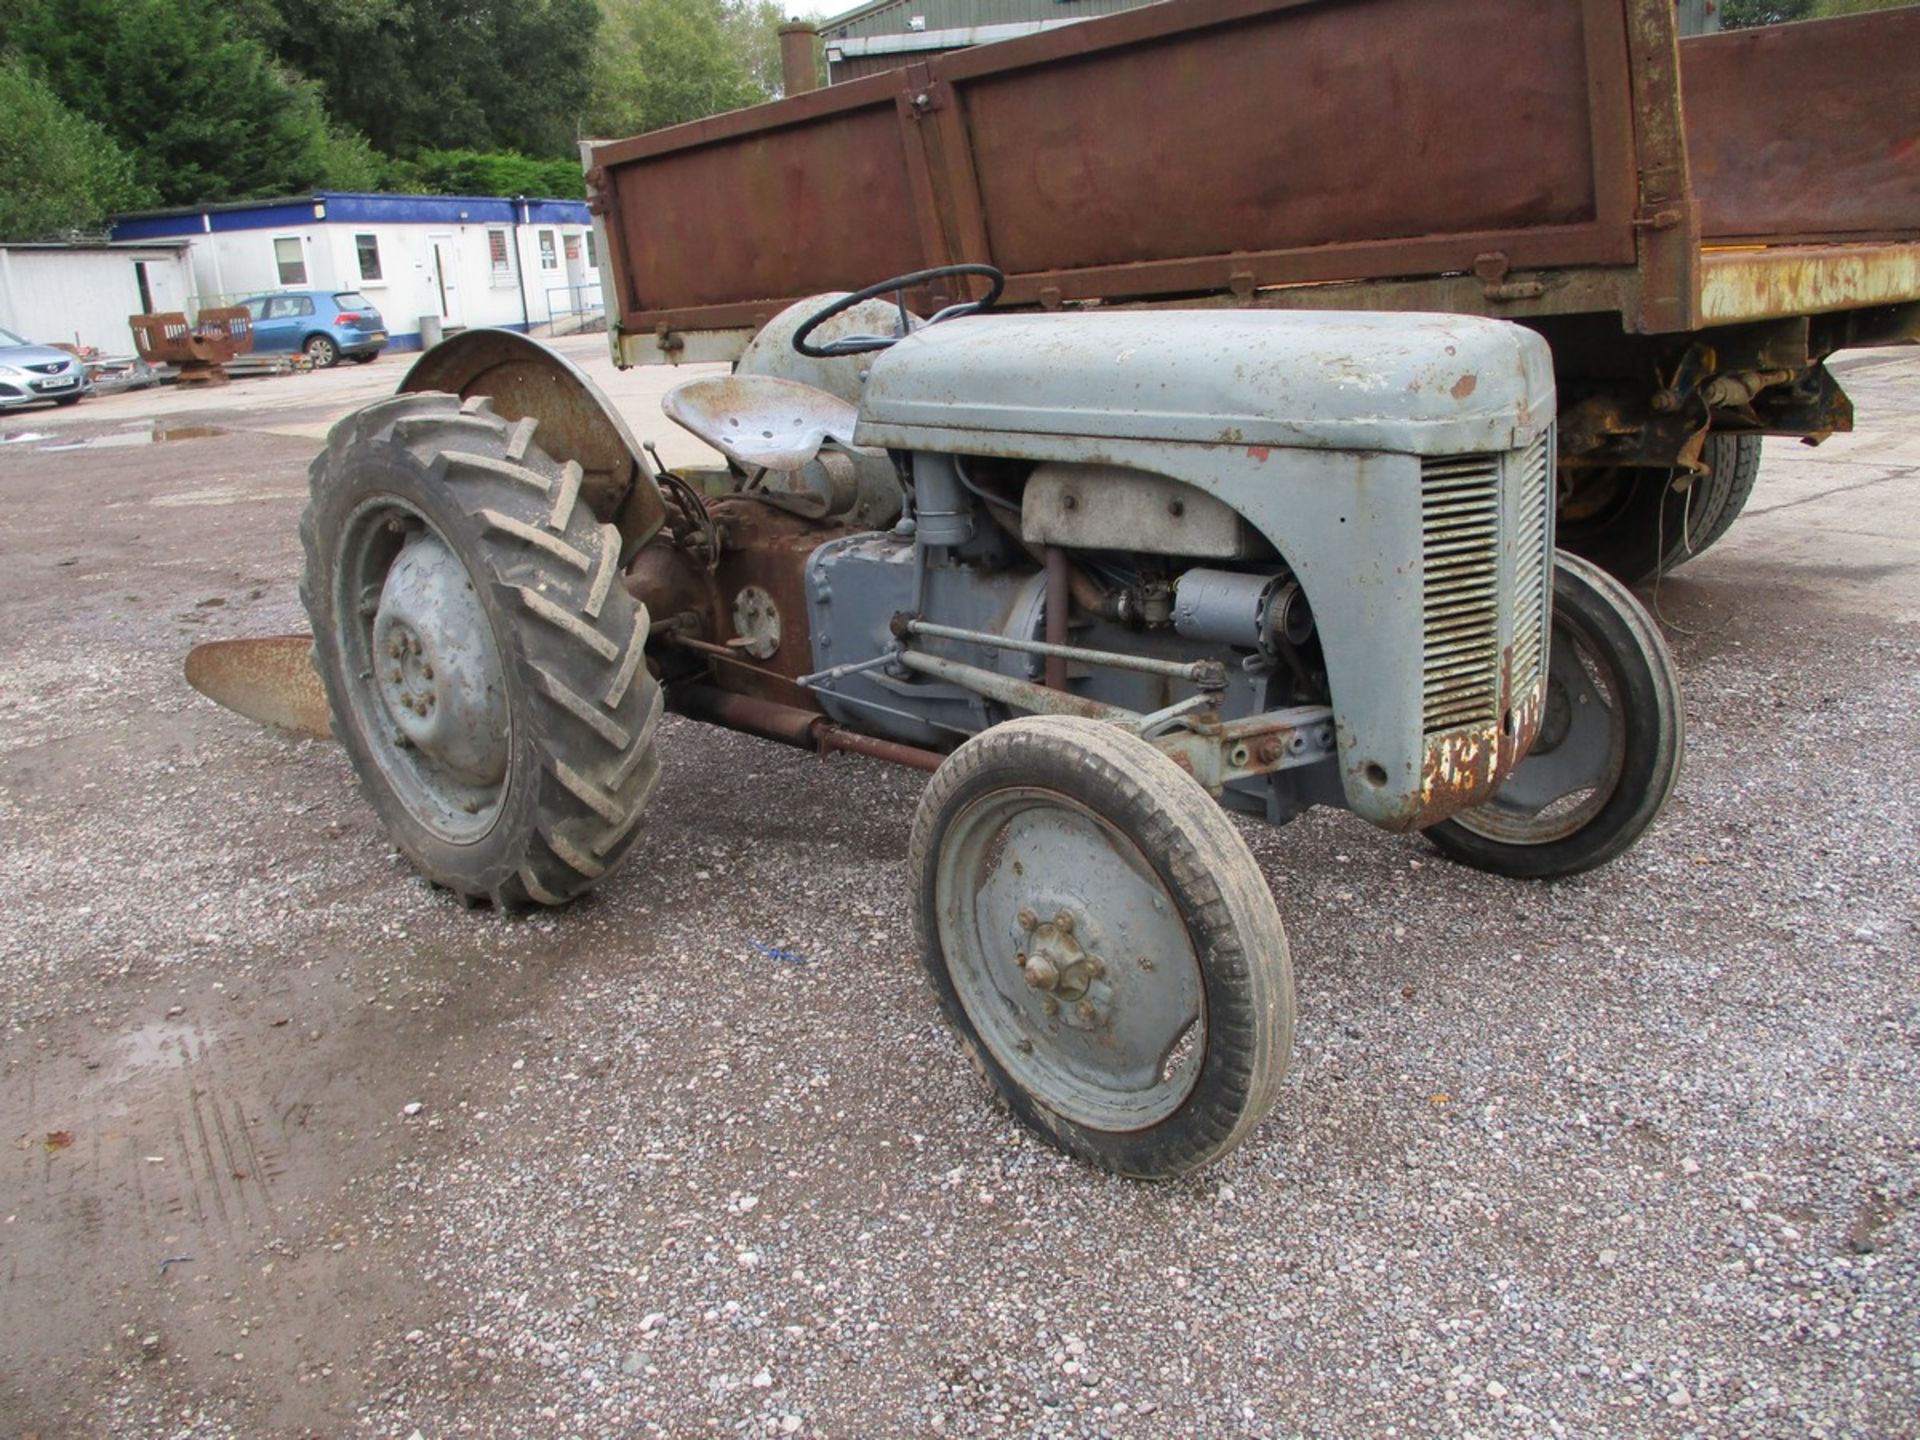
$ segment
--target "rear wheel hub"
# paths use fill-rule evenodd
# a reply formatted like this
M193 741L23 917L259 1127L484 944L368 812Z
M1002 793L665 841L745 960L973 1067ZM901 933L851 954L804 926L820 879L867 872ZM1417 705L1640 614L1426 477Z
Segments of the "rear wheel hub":
M490 627L464 568L443 542L428 530L415 532L388 572L373 626L372 645L376 688L397 731L420 756L455 781L470 786L494 786L504 778L508 765L508 710L501 662Z

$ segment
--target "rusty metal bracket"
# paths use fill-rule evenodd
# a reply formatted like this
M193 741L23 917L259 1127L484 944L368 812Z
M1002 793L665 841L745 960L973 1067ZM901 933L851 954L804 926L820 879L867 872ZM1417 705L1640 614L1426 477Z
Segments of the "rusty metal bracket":
M1546 284L1538 279L1509 280L1510 262L1505 252L1485 252L1475 257L1474 274L1480 280L1485 298L1491 301L1509 302L1539 298L1546 293Z
M1211 793L1217 794L1230 783L1319 762L1335 754L1336 739L1331 707L1307 706L1269 712L1222 722L1204 695L1149 715L924 652L904 650L894 657L907 670L963 688L1013 708L1036 714L1076 716L1113 723L1143 735ZM1148 733L1171 721L1178 727L1158 734Z
M1262 713L1228 722L1189 721L1187 728L1148 738L1209 791L1217 793L1230 783L1320 762L1335 755L1337 745L1331 707L1305 706Z

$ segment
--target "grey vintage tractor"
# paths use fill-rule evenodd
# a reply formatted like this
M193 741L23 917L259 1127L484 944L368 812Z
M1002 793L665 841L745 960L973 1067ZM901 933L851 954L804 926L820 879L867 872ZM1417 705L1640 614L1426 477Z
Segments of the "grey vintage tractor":
M766 324L732 374L682 383L665 409L725 457L724 469L673 472L656 465L585 376L532 340L495 331L464 334L422 357L397 395L341 422L313 467L303 588L324 702L302 693L306 642L205 647L189 661L195 683L251 714L337 735L391 838L427 878L472 903L557 905L602 880L640 840L662 708L814 749L854 751L931 769L907 859L919 945L937 998L973 1060L1018 1116L1066 1151L1131 1176L1167 1176L1200 1167L1241 1141L1274 1103L1289 1054L1295 1007L1288 949L1272 896L1229 813L1280 824L1313 805L1342 806L1389 830L1422 830L1451 858L1506 876L1564 876L1611 860L1644 833L1669 795L1682 754L1677 686L1661 638L1630 593L1553 546L1554 391L1546 344L1518 325L1456 316L1269 312L991 315L996 273L952 266L794 307ZM918 319L905 299L932 281L987 283L985 297Z

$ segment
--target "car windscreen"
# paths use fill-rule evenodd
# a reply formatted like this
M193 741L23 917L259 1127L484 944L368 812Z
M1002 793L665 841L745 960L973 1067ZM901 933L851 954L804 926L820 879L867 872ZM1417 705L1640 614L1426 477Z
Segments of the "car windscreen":
M25 346L31 343L9 330L0 327L0 346Z
M358 292L338 292L333 297L339 309L346 312L371 310L376 308L371 301Z

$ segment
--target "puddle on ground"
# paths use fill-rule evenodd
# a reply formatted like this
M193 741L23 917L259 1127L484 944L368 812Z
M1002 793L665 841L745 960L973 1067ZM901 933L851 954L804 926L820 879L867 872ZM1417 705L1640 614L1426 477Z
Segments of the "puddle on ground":
M143 1072L158 1069L179 1069L189 1064L206 1042L198 1025L172 1020L147 1022L119 1038L120 1053L113 1057L112 1069L103 1078L110 1084L117 1084Z
M226 427L203 425L172 425L154 424L145 429L124 431L101 436L61 441L39 447L42 452L55 452L89 448L127 448L152 444L215 437L230 433ZM22 435L20 439L40 439L46 437L37 435Z

